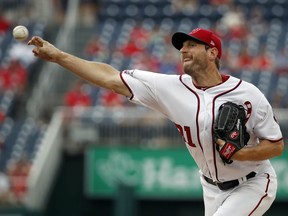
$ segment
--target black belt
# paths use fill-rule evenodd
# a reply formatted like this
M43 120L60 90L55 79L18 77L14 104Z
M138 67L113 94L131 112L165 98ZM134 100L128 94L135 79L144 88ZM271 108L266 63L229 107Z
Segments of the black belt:
M224 182L215 182L211 179L203 175L204 178L208 183L213 185L218 186L218 188L222 190L226 190L231 189L239 185L239 180L237 179ZM254 172L252 172L247 175L246 176L247 181L249 179L255 177L256 173Z

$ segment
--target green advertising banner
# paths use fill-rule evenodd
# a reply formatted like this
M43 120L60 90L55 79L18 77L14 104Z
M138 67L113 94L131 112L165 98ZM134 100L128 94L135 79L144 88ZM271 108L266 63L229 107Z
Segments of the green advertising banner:
M99 147L87 150L85 158L85 190L87 195L93 197L111 197L116 194L118 185L121 183L135 188L135 193L137 197L151 199L155 198L164 199L202 199L202 189L199 178L199 173L198 168L186 149L184 148L155 150L134 148L112 148ZM288 200L288 167L287 152L281 156L272 160L278 176L278 194L277 199Z
M119 183L134 187L136 195L143 198L165 198L169 199L186 198L198 198L202 196L202 189L199 180L199 174L198 169L189 155L187 150L181 149L154 150L126 148L113 149L107 148L97 148L86 151L86 191L88 195L93 196L109 197L115 194Z

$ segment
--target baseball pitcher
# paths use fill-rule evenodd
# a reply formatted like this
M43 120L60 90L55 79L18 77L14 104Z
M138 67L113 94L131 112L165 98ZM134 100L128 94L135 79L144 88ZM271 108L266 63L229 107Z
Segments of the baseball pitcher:
M261 216L267 211L275 199L277 188L276 174L268 159L278 156L282 153L284 146L281 132L270 105L264 95L252 84L228 75L221 74L220 67L220 62L222 55L222 47L220 38L213 31L197 28L189 33L177 32L172 36L172 45L179 50L184 71L184 75L169 75L134 69L120 72L106 63L88 61L64 52L58 49L48 42L37 36L32 38L27 44L35 46L33 50L35 56L60 65L83 79L101 87L109 89L127 97L132 102L145 106L162 113L175 124L185 143L189 152L199 167L200 178L203 189L203 195L205 207L205 216L225 216L229 215L238 216Z

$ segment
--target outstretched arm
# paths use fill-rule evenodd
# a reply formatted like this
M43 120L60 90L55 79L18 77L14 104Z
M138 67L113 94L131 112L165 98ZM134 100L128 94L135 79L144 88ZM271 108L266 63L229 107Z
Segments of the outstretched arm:
M33 45L36 47L32 50L35 56L47 61L56 63L83 79L93 84L104 88L109 89L119 94L129 97L132 95L126 85L122 81L118 70L108 64L97 62L88 61L62 51L40 37L34 36L28 43L28 45Z

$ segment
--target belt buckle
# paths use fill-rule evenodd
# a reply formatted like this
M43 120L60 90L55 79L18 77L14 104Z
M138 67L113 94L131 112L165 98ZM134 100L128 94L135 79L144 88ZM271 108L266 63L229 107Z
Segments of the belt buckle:
M215 184L220 190L224 190L222 186L223 186L223 182L218 182L216 181L214 182Z

